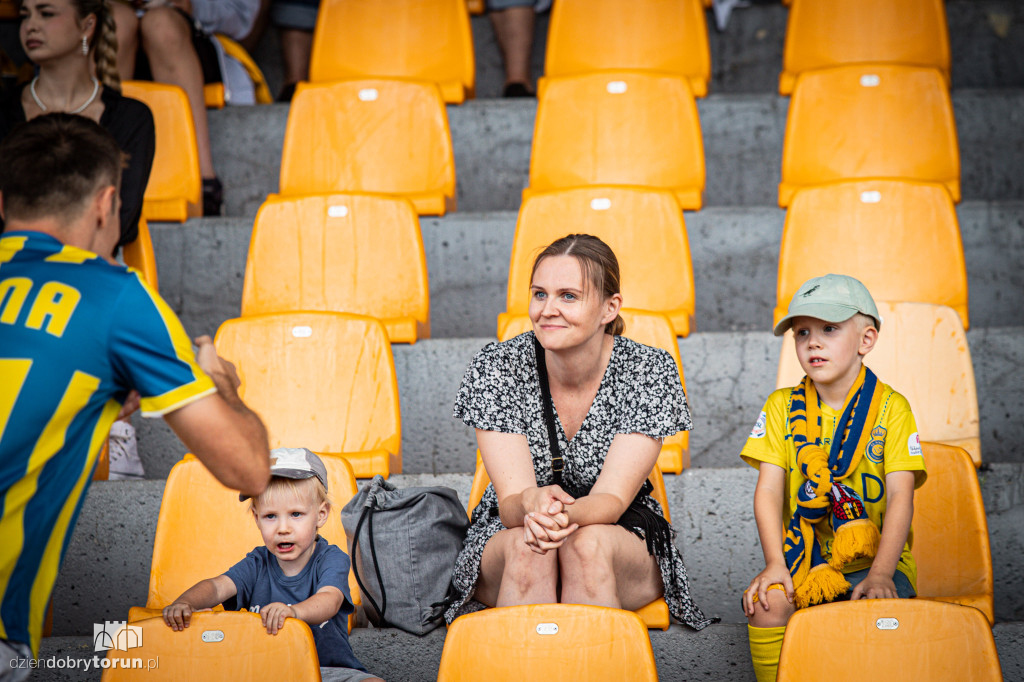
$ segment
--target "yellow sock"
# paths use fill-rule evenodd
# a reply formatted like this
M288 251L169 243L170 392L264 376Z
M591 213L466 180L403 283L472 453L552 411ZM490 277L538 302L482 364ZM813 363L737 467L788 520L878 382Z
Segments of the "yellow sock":
M768 628L760 628L748 625L748 635L752 661L757 682L775 682L785 629L785 626Z

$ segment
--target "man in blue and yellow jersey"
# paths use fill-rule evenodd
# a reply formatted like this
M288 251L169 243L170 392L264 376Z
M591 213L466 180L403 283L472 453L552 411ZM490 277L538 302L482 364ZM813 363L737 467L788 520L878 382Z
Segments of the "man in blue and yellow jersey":
M117 196L123 157L112 137L92 121L78 116L54 114L37 117L8 136L0 146L0 207L6 220L6 232L0 236L0 595L0 664L9 674L12 658L38 656L44 616L59 568L104 440L131 390L138 391L143 416L162 416L187 446L225 484L253 497L263 490L269 478L267 435L259 418L238 398L235 368L218 357L209 336L197 339L198 353L173 312L136 272L110 262L96 254L111 254L119 234Z

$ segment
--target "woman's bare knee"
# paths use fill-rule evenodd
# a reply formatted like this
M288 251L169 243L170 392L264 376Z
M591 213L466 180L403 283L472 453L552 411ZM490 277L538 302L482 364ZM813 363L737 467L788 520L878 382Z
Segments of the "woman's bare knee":
M563 601L586 603L602 603L608 605L617 605L617 588L614 567L614 543L609 536L610 526L583 526L569 536L559 551L559 567L562 584Z
M550 551L542 555L531 550L522 539L521 529L501 531L490 540L485 547L481 563L481 572L474 599L489 606L508 605L515 603L546 603L555 601L557 585L557 551Z
M784 591L775 589L767 590L768 610L765 610L760 602L754 603L754 615L747 618L750 625L763 628L784 626L795 611L795 607L789 603Z
M184 18L171 8L156 8L147 12L139 22L139 31L143 47L150 59L175 59L183 49L193 49L190 27Z

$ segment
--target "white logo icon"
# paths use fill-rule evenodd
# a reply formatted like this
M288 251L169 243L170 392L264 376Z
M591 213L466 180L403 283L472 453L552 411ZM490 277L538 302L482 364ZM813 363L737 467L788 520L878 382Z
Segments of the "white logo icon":
M94 633L93 638L95 651L104 651L113 650L128 651L129 649L141 647L143 642L143 632L141 627L127 625L125 621L106 621L102 624L94 624Z

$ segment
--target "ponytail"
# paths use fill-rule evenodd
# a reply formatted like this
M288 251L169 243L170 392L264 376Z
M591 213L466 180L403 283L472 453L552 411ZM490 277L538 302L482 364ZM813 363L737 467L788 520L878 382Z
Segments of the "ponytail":
M97 76L104 86L119 92L121 88L121 83L117 67L117 55L118 45L116 31L116 23L108 0L100 1L101 9L97 14L98 25L94 35L94 58L96 65Z

